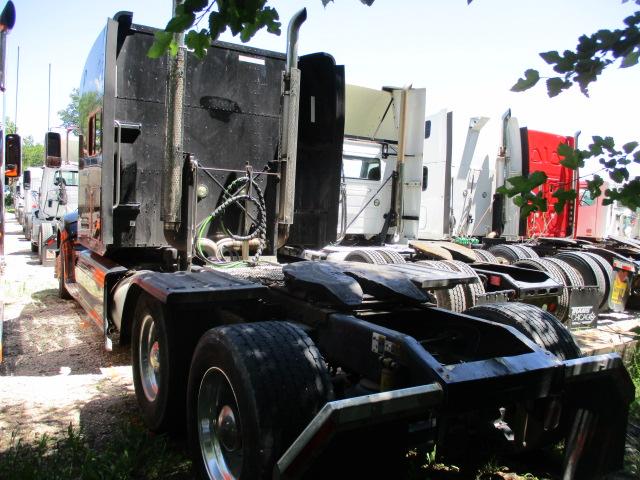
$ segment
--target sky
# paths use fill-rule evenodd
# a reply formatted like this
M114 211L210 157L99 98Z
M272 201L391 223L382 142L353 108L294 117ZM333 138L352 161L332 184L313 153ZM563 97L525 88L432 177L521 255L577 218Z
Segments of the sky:
M269 4L279 11L283 26L282 36L260 33L249 44L255 47L285 51L286 23L293 13L303 6L308 9L308 19L301 29L299 54L326 51L345 67L347 82L373 88L410 85L427 89L427 114L444 109L454 112L454 160L461 152L469 116L486 116L492 118L482 134L498 142L500 115L509 108L522 126L567 135L582 131L581 146L586 148L592 135L613 136L619 145L640 137L638 115L640 108L640 66L628 69L610 68L592 88L588 99L575 89L552 99L548 98L543 84L526 93L513 93L508 90L527 67L539 68L544 76L545 65L537 53L552 50L574 49L578 36L604 28L618 28L636 5L618 0L476 0L469 6L465 0L376 0L371 8L356 0L336 0L323 8L321 0L270 0ZM110 17L120 10L134 11L134 23L163 27L170 17L172 2L168 0L106 0L95 2L79 0L14 0L17 13L16 25L8 37L6 93L4 100L6 116L16 121L16 91L18 133L41 141L48 127L61 124L56 112L68 105L70 91L78 86L85 59L95 39ZM51 68L50 120L47 119L49 64ZM222 40L240 42L227 35ZM20 62L17 70L18 46Z

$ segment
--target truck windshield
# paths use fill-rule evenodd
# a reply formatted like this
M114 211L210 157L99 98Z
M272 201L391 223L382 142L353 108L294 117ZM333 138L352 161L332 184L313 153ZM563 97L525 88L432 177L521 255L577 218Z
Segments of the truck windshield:
M61 171L60 170L59 175L64 181L66 186L78 186L78 172L76 171Z
M380 171L380 158L349 156L343 156L343 162L344 176L347 178L363 179L368 180L380 180L381 176Z

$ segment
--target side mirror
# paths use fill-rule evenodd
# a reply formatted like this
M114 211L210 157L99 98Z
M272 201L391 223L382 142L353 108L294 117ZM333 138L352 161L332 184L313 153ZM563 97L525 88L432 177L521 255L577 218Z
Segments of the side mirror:
M56 177L54 180L54 184L55 186L59 186L60 184L60 177Z
M55 132L47 132L45 135L45 166L49 168L58 168L62 165L61 150L61 138L59 133Z
M22 169L21 146L21 137L17 134L9 134L5 136L5 165L6 163L5 174L8 177L20 177Z

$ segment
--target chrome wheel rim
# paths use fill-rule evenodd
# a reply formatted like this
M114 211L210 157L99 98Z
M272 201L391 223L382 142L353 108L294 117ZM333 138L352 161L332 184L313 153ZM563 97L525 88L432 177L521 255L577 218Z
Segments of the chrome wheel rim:
M235 393L225 373L216 367L211 367L203 376L198 394L197 409L198 433L202 456L209 478L227 480L240 478L243 459L242 430Z
M149 402L154 402L158 395L160 379L160 347L153 317L147 313L142 321L139 346L139 367L141 382L145 396Z

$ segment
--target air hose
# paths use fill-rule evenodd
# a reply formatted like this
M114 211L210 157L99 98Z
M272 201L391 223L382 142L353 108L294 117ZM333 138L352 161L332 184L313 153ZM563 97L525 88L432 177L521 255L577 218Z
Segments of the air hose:
M234 204L238 204L242 207L242 203L248 202L254 204L258 212L256 222L247 235L239 235L229 232L229 236L235 241L247 241L258 238L259 243L251 264L257 264L264 248L266 243L266 207L263 193L258 184L247 176L243 176L233 181L226 189L223 202L209 215L202 220L196 228L193 248L197 257L208 265L221 268L228 268L238 266L245 266L247 262L225 262L222 258L212 261L202 250L201 240L205 239L209 226L217 218L229 207ZM242 193L248 185L256 192L256 196Z

